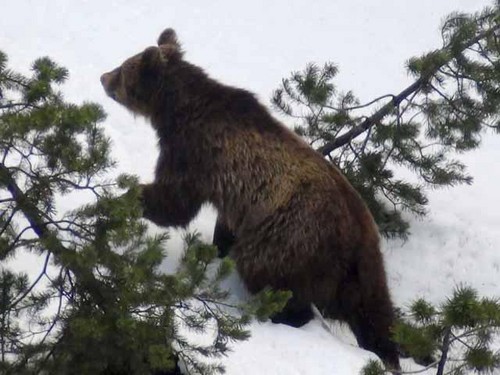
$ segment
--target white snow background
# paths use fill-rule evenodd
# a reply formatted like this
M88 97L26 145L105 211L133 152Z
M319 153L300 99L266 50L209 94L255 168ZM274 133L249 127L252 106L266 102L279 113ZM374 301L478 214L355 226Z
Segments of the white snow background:
M100 75L118 65L126 58L155 43L160 32L167 27L175 28L186 52L186 59L202 67L214 78L253 91L267 106L272 92L291 71L303 69L308 62L334 61L341 68L336 82L340 90L353 90L363 103L386 93L397 93L412 82L404 67L407 59L441 46L439 28L444 16L453 11L476 11L489 4L487 0L377 0L322 0L232 1L228 0L146 1L118 0L100 1L36 0L1 0L0 5L0 49L9 55L10 67L27 74L34 58L47 55L70 70L70 80L62 87L66 99L73 102L94 101L102 104L109 115L104 126L113 141L114 158L119 162L118 171L139 175L143 181L151 180L157 153L155 136L150 127L105 96L99 81ZM500 216L498 192L500 177L500 136L485 135L480 149L459 157L467 164L474 179L473 185L430 191L429 215L423 221L410 217L412 234L406 242L399 240L384 241L383 245L390 287L396 306L404 307L417 297L424 297L435 303L443 301L458 283L467 283L486 296L500 296ZM232 354L222 360L229 374L291 374L355 374L373 354L357 348L346 329L335 326L333 334L324 329L318 319L299 329L268 323L254 323L251 327L252 336L248 341L234 345ZM205 208L191 226L202 233L204 239L211 241L215 215L212 209ZM172 232L171 255L164 269L171 269L181 250L181 232ZM16 266L36 272L38 263L19 259ZM62 200L62 209L72 208L83 202ZM403 360L404 367L418 369L410 360Z

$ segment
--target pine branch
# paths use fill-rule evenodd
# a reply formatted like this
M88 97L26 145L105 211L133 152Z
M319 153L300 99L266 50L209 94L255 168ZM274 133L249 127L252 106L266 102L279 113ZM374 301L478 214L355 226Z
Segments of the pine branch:
M5 185L16 202L18 207L28 221L31 227L48 251L60 258L65 254L72 251L64 246L62 242L57 237L47 226L48 223L43 220L43 214L29 198L27 198L14 179L9 169L4 165L0 163L0 182ZM97 303L103 310L107 310L109 303L103 293L101 284L90 271L83 268L75 264L67 265L75 275L82 286L93 295Z
M379 124L382 119L388 115L397 107L409 96L420 91L439 70L442 67L446 65L456 57L457 53L452 53L453 46L449 45L443 50L448 51L451 57L445 61L437 65L431 70L417 79L415 82L402 91L397 95L393 97L393 100L385 105L371 116L367 118L360 124L341 136L317 149L317 151L326 156L335 150L347 144L373 126ZM479 34L463 45L459 53L469 48L483 39L493 35L496 31L500 30L500 24Z
M392 101L389 102L371 116L367 118L360 124L341 136L317 149L317 151L324 155L328 155L336 149L341 147L352 141L355 138L366 131L374 125L378 124L382 119L388 115L407 97L421 89L430 77L421 77L410 86L409 86L399 94L393 97Z

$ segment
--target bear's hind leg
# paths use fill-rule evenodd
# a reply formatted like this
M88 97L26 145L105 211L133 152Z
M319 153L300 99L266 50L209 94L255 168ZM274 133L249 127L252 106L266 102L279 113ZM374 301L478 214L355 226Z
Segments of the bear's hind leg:
M367 313L359 312L352 315L346 319L357 340L359 346L365 349L373 352L378 355L387 367L392 370L400 370L398 350L396 344L391 340L390 327L386 324L377 320L377 318L374 318L373 313Z
M356 338L359 346L378 355L388 368L392 370L400 370L398 348L395 342L391 338L391 327L394 322L394 310L387 289L381 285L375 290L369 286L364 286L357 282L351 279L351 282L344 284L344 288L340 297L339 306L341 306L341 316L348 324Z
M220 215L217 218L216 224L214 230L213 239L213 243L218 249L218 257L221 258L226 257L229 253L231 248L236 241L236 237L229 229Z

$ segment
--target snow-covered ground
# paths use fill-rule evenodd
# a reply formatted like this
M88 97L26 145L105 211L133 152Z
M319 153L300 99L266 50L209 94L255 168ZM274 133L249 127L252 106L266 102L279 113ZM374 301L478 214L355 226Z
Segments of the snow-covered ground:
M71 76L64 88L65 97L74 102L91 101L101 102L109 115L105 126L114 143L114 155L120 171L137 174L145 181L151 179L156 155L154 134L148 126L105 97L99 82L99 75L117 65L125 58L155 43L157 36L167 26L175 28L186 51L186 58L203 67L215 78L253 91L267 104L272 91L290 71L302 69L307 62L335 61L341 70L336 84L343 90L352 89L363 103L385 93L396 93L411 82L403 69L407 58L440 47L439 26L444 16L454 10L474 11L490 3L485 0L425 0L415 1L381 0L374 2L362 0L290 0L238 2L228 0L150 1L114 0L106 1L18 0L2 7L0 18L0 48L9 55L11 67L26 73L30 63L39 56L47 55L69 69ZM437 303L443 300L457 284L468 283L487 296L500 296L500 199L497 194L500 181L500 136L486 135L480 149L462 156L475 180L473 185L429 192L429 215L422 220L410 218L412 236L405 242L397 240L385 241L383 245L390 286L396 305L405 307L415 297L424 297ZM355 347L347 329L335 325L332 335L317 319L300 329L267 323L251 325L252 338L234 346L234 352L223 360L229 374L355 374L372 354ZM205 239L210 240L216 214L207 207L191 226L202 232ZM170 269L181 248L180 232L169 243L173 253L165 269ZM72 208L77 202L64 201L65 208Z

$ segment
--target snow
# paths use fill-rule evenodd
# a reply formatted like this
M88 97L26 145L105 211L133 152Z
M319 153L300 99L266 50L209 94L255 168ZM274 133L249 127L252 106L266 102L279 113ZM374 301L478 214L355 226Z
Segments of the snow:
M383 0L372 2L361 0L318 1L296 0L237 2L226 0L205 1L195 0L181 2L153 0L141 2L126 0L68 2L64 0L19 0L9 3L8 10L0 14L0 48L9 55L11 67L26 73L30 63L37 57L47 55L69 69L71 77L63 89L67 99L74 102L93 101L101 103L109 115L105 125L114 147L114 157L119 163L119 172L135 173L144 181L151 180L156 156L154 135L150 127L107 98L99 83L99 75L113 68L125 58L155 43L157 36L166 26L175 27L186 51L186 58L204 68L215 78L256 92L262 102L268 104L272 91L290 71L302 69L308 62L335 61L340 69L337 84L341 90L352 89L363 102L389 92L394 94L412 82L403 69L408 58L440 47L439 25L444 16L454 10L469 11L479 10L491 2L484 0L422 0L418 2ZM424 297L435 303L442 301L458 284L466 283L478 289L481 295L500 296L500 217L498 189L500 178L500 136L485 135L480 149L460 157L468 166L475 182L470 186L461 186L443 190L429 191L429 215L422 219L410 217L412 234L406 242L399 240L384 241L383 245L390 287L396 306L405 307L416 297ZM235 344L232 353L223 360L228 374L355 374L373 354L357 348L349 331L336 323L329 331L316 319L300 329L266 323L251 324L252 337L246 342ZM215 212L206 206L190 227L199 230L207 241L211 241ZM165 264L166 272L173 269L182 247L181 232L174 232L168 247L173 251ZM68 209L81 202L79 197L62 201L62 209ZM232 287L241 294L241 284L233 280ZM403 360L403 366L417 368L410 360ZM24 262L33 271L38 265Z
M276 325L271 322L254 325L252 329L252 339L239 345L238 349L228 358L226 367L229 374L240 374L245 375L262 374L291 375L314 374L354 374L358 373L364 362L371 358L376 358L373 354L358 349L344 343L338 338L328 333L316 320L297 330L284 325Z
M435 303L443 301L457 284L466 283L479 290L484 296L499 296L500 254L498 247L500 240L500 213L498 209L500 201L497 192L498 181L500 181L500 170L496 167L499 141L493 136L488 136L483 141L481 148L462 157L474 179L472 186L462 186L429 192L430 204L430 213L422 220L411 220L411 236L408 242L403 244L399 241L389 241L385 244L388 272L395 300L398 305L405 304L409 298L424 297Z

